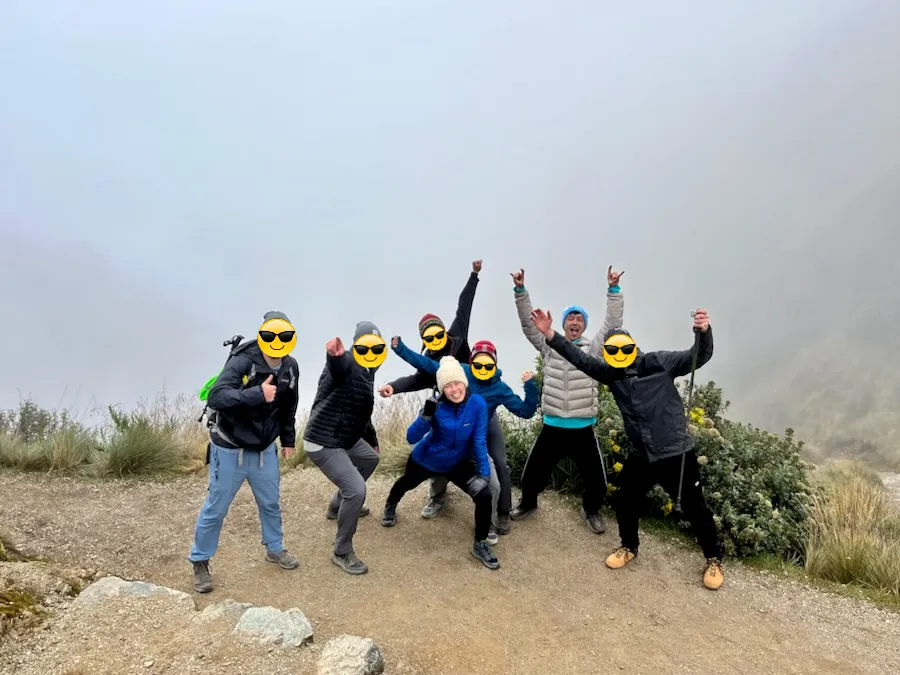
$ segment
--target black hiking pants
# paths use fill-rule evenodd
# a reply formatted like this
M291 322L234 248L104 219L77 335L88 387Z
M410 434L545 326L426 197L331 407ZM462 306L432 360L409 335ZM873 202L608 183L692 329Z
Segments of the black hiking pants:
M429 478L439 476L444 476L468 494L473 500L475 504L475 538L479 541L484 541L488 537L491 524L492 508L492 499L490 490L487 480L483 488L473 493L469 485L469 481L478 475L475 463L465 458L449 471L444 474L434 472L419 464L410 456L407 462L404 474L395 482L390 491L387 501L392 504L396 505L408 491L412 490Z
M620 475L620 486L616 509L616 515L622 546L637 552L639 544L638 528L640 516L645 506L647 494L654 485L659 484L670 496L674 504L677 498L682 455L651 462L644 456L631 454L624 462ZM692 450L685 455L685 462L681 502L684 519L690 522L698 542L706 558L722 558L723 551L712 513L706 504L702 491L701 480L696 452Z
M585 512L589 515L598 514L606 496L606 476L601 450L591 425L580 428L562 428L544 424L526 460L521 479L522 496L520 506L525 509L537 507L537 497L546 487L553 471L562 457L568 456L574 462L583 482L582 502Z

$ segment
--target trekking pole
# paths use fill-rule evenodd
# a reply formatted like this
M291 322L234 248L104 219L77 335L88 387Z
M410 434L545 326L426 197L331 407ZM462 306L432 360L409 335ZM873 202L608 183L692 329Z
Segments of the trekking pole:
M698 328L694 326L694 342L692 348L692 360L690 378L688 392L688 400L686 416L686 423L690 418L690 414L692 407L692 398L695 372L699 348L700 332ZM686 451L682 455L677 498L674 508L675 513L682 513L681 500ZM695 316L696 312L691 310L691 318Z

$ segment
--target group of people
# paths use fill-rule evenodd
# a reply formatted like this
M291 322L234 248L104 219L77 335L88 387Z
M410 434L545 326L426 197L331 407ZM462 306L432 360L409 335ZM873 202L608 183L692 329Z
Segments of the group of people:
M493 548L511 530L510 523L532 516L556 466L562 457L571 457L583 483L581 515L590 531L600 535L607 529L600 512L607 495L606 467L594 429L598 412L598 383L608 386L623 416L625 432L632 447L622 469L615 511L621 544L605 558L607 567L620 570L639 554L638 525L648 491L656 484L678 496L684 518L691 523L706 560L702 575L703 585L715 591L723 584L722 543L702 491L702 477L675 379L703 366L713 356L712 334L706 310L698 309L693 316L694 348L678 351L641 352L623 325L624 302L619 273L608 267L605 319L593 339L585 338L589 313L578 304L562 310L562 334L553 329L551 313L532 307L523 269L512 274L514 302L523 333L543 358L543 385L540 393L529 370L522 374L525 398L518 397L502 378L496 345L486 339L469 344L470 317L483 262L475 261L448 329L437 314L426 314L418 323L419 351L409 348L398 335L389 340L391 350L416 370L376 389L383 398L430 389L430 394L405 435L412 448L403 474L395 481L384 504L381 525L393 528L402 497L425 481L429 481L429 496L421 517L434 519L445 507L448 482L453 482L474 501L474 527L471 554L490 570L501 567ZM298 371L289 351L297 338L285 314L268 312L259 336L234 352L207 394L210 409L209 494L199 514L190 559L197 592L212 591L209 561L216 550L224 516L244 479L248 480L259 510L266 560L291 570L299 564L283 545L276 439L287 458L294 452ZM349 351L338 336L326 343L326 359L303 438L305 453L336 487L324 514L338 525L331 561L347 574L365 574L369 567L354 554L353 541L360 517L367 516L366 483L380 461L378 441L371 419L375 401L375 375L387 355L387 343L375 323L358 322ZM501 406L520 418L531 419L541 405L543 424L522 471L520 500L514 508L504 435L496 412Z

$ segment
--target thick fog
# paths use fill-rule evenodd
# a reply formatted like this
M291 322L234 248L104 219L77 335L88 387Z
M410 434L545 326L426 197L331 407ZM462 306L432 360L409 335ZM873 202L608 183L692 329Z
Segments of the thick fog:
M880 423L897 427L896 349L900 183L900 3L872 0L719 3L503 2L298 3L294 2L6 2L0 10L0 277L3 367L0 408L30 396L45 405L133 404L162 390L192 395L225 359L221 342L235 333L254 335L266 310L284 310L297 327L304 407L311 402L328 339L339 334L349 343L356 321L367 319L414 344L419 316L432 311L449 323L474 258L484 259L469 337L493 339L507 380L514 386L536 356L517 323L509 272L524 266L533 301L555 315L572 302L588 307L591 336L603 320L606 266L624 270L625 323L644 350L690 347L690 309L707 307L715 335L715 356L698 377L722 383L738 418L800 429L810 414L841 415L849 403L882 405ZM410 370L392 354L376 377L379 384Z

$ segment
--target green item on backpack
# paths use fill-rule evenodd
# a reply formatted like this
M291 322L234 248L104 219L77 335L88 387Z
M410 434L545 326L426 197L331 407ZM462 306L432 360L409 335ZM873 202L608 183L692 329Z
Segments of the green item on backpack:
M202 401L206 401L211 390L213 386L222 372L221 369L216 375L207 380L207 381L200 390L198 394L198 398Z

